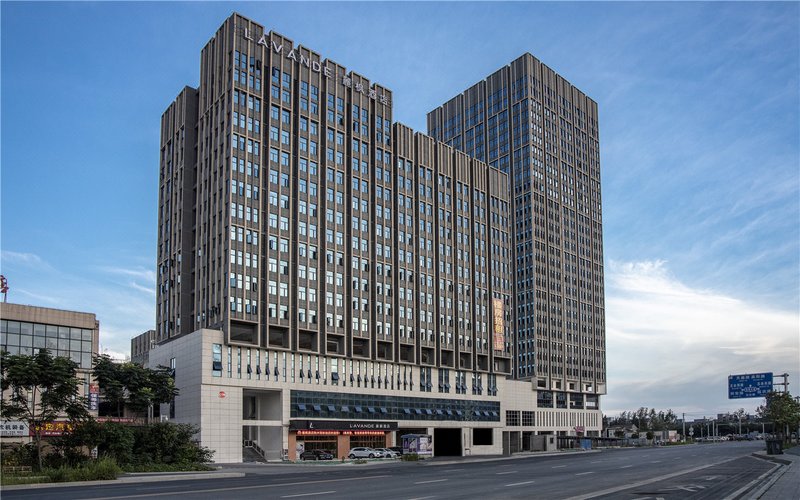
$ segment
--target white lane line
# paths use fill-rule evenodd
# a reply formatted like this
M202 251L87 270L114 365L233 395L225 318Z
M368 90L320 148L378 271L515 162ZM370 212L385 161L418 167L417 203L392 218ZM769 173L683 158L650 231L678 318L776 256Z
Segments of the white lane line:
M439 482L448 481L448 479L440 479L436 480L432 480L416 482L413 484L426 484Z
M294 498L299 497L312 496L328 494L334 493L337 491L333 490L329 490L331 491L317 492L300 494L288 495L279 497L282 498Z
M465 470L462 468L456 468L454 469L448 469L442 471L444 472L451 472Z
M651 461L650 463L652 464L661 463L661 461Z
M551 467L554 469L567 467L565 466L567 465L560 465L559 466L555 466Z
M619 467L623 469L632 467L634 465L627 465L625 466Z
M366 479L372 479L390 477L390 475L375 475L362 477L320 480L285 483L263 484L248 486L221 488L206 489L178 491L172 491L168 493L157 492L146 494L128 495L94 498L91 500L111 500L131 498L139 498L163 496L167 494L171 496L202 493L226 492L238 490L245 490L263 488L270 488L286 486L296 486L323 483L349 481L362 481Z
M729 462L737 459L739 457L734 457L717 462L704 465L683 470L657 477L652 478L634 483L628 484L586 494L571 497L565 500L586 500L611 494L626 490L640 487L649 484L668 479L693 472Z
M591 474L595 473L591 471L588 472L577 473L574 475L579 476Z
M515 470L516 471L512 471L500 472L496 473L496 475L500 475L511 474L518 472Z
M601 463L605 461L603 460L597 460L599 461L595 461L589 462L592 464Z
M531 481L527 481L523 482L513 483L505 485L507 487L511 487L525 485L530 484L535 482L532 479Z
M436 497L434 496L428 496L424 497L416 497L408 500L426 500L431 499Z

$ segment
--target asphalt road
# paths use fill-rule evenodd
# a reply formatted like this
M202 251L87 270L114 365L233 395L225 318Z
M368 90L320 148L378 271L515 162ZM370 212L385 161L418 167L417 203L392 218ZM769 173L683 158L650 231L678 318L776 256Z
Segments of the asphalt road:
M724 443L668 447L566 453L556 456L526 456L484 461L444 457L421 463L390 461L360 465L319 464L228 466L224 470L246 472L246 477L236 478L152 482L3 491L3 499L126 499L130 498L253 499L281 499L325 497L339 499L586 499L590 498L617 499L711 499L736 498L749 489L775 467L770 462L750 457L751 452L763 449L763 442L731 442Z

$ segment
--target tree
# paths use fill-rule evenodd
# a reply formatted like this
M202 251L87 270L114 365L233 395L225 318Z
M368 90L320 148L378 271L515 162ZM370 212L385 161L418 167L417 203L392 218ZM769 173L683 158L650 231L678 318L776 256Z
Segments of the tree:
M787 427L793 429L797 427L800 423L800 403L794 400L788 392L779 392L771 391L766 395L765 404L757 407L757 413L762 419L773 422L774 429L778 429L780 434L784 434L783 429ZM785 441L789 437L785 435L783 437Z
M45 424L52 422L60 417L66 416L72 425L89 417L85 398L78 396L81 383L76 377L77 364L67 357L53 357L47 349L41 349L36 355L10 355L5 351L0 352L0 383L4 396L8 390L10 395L0 400L0 413L7 419L20 419L26 421L33 432L38 456L38 468L42 468L42 432Z
M146 413L150 407L157 404L170 402L178 393L171 370L162 366L155 369L149 369L130 362L116 363L107 355L94 356L93 365L93 374L97 382L103 397L115 410L116 416L122 416L125 407L138 414Z

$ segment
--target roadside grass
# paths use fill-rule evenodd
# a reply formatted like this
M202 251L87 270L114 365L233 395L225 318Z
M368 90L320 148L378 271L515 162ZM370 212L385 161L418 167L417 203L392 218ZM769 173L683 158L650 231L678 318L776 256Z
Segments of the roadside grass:
M46 468L39 472L34 472L22 474L3 474L1 485L10 485L46 483L66 482L116 479L122 471L113 459L107 458L102 458L77 467L62 466L57 468Z
M151 463L147 464L126 465L121 470L126 473L138 473L161 472L181 472L204 471L211 471L217 469L206 464L198 463L174 464L155 464Z

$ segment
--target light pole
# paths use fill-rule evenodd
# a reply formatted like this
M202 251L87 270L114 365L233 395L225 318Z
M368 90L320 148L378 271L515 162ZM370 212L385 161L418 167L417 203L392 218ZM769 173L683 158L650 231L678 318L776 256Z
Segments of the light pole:
M682 441L686 442L686 434L685 417L685 413L682 413Z

